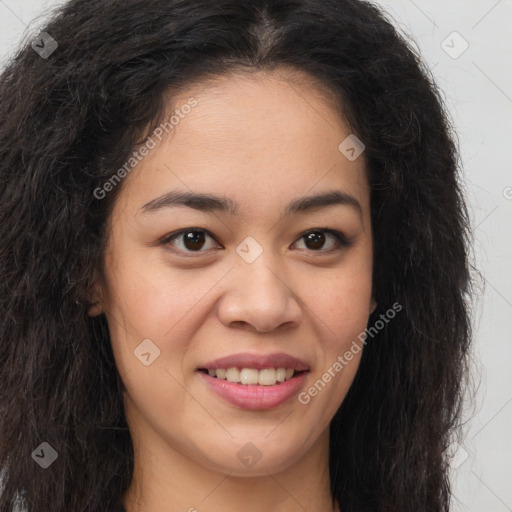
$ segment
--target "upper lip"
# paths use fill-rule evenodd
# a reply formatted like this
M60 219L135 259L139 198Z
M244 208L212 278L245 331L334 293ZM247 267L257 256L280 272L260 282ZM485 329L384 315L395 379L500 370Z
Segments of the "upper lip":
M200 369L224 369L236 367L237 368L252 368L260 370L266 368L290 368L299 371L309 370L309 366L301 360L286 353L261 354L247 353L238 353L216 359L200 367Z

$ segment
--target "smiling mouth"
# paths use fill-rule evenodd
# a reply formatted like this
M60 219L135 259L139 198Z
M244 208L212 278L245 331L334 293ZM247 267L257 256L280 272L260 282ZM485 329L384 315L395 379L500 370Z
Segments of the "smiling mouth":
M289 368L265 368L260 370L253 368L241 368L232 367L228 368L209 369L201 368L199 371L206 374L213 378L237 384L248 386L269 386L278 385L309 371L309 370L300 371Z

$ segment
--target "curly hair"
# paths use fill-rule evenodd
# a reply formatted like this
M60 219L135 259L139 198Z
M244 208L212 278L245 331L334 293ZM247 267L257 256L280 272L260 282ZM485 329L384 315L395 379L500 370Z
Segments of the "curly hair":
M0 464L2 471L0 512L6 512L20 502L31 512L110 511L120 505L133 477L133 447L124 412L123 383L115 365L105 316L89 317L86 297L96 272L102 272L107 220L122 184L100 201L93 194L158 124L165 112L169 94L210 77L225 76L240 70L299 69L320 82L339 100L346 122L366 147L364 155L371 189L371 213L374 247L373 284L378 306L368 321L374 322L397 301L404 310L366 345L354 383L330 424L330 490L343 511L449 511L451 491L446 450L460 426L471 336L469 301L471 286L468 213L462 190L457 146L440 92L418 53L377 6L358 0L72 0L55 10L44 29L59 44L56 50L44 59L26 43L14 55L0 76ZM45 440L60 454L49 472L41 470L30 455Z

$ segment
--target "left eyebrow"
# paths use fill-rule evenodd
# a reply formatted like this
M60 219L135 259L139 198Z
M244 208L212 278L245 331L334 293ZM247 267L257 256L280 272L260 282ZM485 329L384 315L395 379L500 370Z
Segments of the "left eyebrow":
M232 199L217 195L196 193L175 191L171 191L144 204L140 209L145 213L151 213L165 208L169 208L179 206L183 206L206 212L212 212L216 211L236 215L239 211L239 204ZM315 210L335 206L348 206L356 210L359 215L362 216L362 208L358 200L350 194L335 190L316 195L302 197L291 201L287 206L285 210L285 215L300 213L310 210Z
M319 195L307 196L292 201L287 207L285 211L285 215L303 212L308 210L325 208L339 205L351 207L356 210L359 215L362 216L362 208L358 200L353 196L347 193L339 191L330 191Z

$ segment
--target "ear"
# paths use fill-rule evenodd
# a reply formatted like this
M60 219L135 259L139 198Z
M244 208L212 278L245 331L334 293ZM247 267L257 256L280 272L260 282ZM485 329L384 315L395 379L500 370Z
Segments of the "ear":
M370 305L370 314L372 314L376 309L378 304L373 295L372 294Z
M92 317L98 316L104 313L104 309L103 304L102 302L95 302L89 307L88 311L88 315Z
M99 316L105 312L104 296L100 278L97 272L95 271L93 278L88 287L86 299L88 304L89 304L88 315L92 317Z

